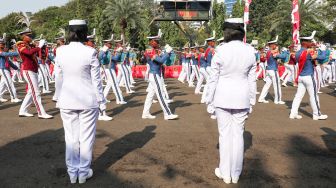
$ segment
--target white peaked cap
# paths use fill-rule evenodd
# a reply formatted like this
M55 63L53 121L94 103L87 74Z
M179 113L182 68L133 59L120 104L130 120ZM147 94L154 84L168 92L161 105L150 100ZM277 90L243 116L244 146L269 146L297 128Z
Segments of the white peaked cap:
M114 35L112 34L110 39L103 40L103 42L109 42L113 41Z
M157 36L148 36L147 39L154 39L159 40L161 37L163 33L162 33L161 29L159 29L158 34Z
M220 37L222 38L217 39L217 43L218 42L224 41L224 37Z
M244 22L243 18L229 18L224 21L230 23L242 24L244 23Z
M306 37L300 37L301 40L314 40L314 39L316 32L317 31L313 31L311 35L312 36Z
M267 44L273 44L278 42L278 40L279 36L277 35L275 40L267 42L269 43Z
M86 21L84 20L70 20L69 22L69 26L76 25L87 25Z

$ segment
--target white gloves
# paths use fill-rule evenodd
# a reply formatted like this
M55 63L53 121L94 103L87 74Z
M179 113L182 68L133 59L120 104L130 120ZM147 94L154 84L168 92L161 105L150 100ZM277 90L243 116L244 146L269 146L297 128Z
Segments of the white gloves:
M37 47L42 48L46 43L46 41L47 40L43 39L39 41L39 46Z
M132 48L128 47L127 46L126 51L130 51L130 49Z
M119 47L115 50L118 52L122 52L123 48L121 47Z
M172 47L167 44L165 47L165 51L168 53L171 53L173 51Z
M102 49L102 51L106 52L108 49L108 47L104 45Z
M326 45L322 44L320 46L320 50L325 51L326 49Z

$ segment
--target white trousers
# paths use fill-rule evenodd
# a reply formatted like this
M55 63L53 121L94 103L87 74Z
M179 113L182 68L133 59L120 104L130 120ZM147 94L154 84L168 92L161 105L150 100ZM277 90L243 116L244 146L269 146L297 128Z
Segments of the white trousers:
M215 112L217 119L219 135L219 151L220 157L219 168L222 175L225 179L232 178L239 178L242 171L243 162L244 154L244 140L243 136L244 130L244 125L246 120L248 116L248 109L228 109L216 108Z
M197 82L196 88L195 89L195 93L197 93L201 92L201 88L204 81L204 79L207 83L209 75L206 70L206 68L202 67L200 69L200 73L199 78ZM205 88L204 89L205 91Z
M334 60L331 64L331 68L332 80L334 83L336 80L336 65L334 64L336 64Z
M286 70L285 71L281 77L281 78L283 81L283 83L287 84L290 79L293 80L293 75L294 77L293 73L293 70L292 65L286 64L284 64Z
M198 65L192 65L192 72L190 76L189 82L189 86L191 86L195 84L193 83L196 77L197 81L198 81L200 77L200 75Z
M134 80L132 72L132 66L130 65L126 65L129 76L130 81L129 81L132 85L134 82Z
M144 78L146 82L147 80L148 82L150 68L149 64L147 62L146 66L146 70Z
M156 95L164 114L164 116L170 115L172 114L168 105L165 100L162 83L162 78L156 74L150 73L149 76L149 80L148 78L149 84L147 90L148 93L147 94L144 106L143 114L145 115L150 114L150 108L152 104L154 96L155 95Z
M320 73L322 72L319 72L318 67L318 66L314 68L314 78L316 82L316 88L319 93L321 87L321 83L320 78L321 80L321 74Z
M107 84L105 88L104 89L104 97L107 98L107 96L111 88L112 88L114 95L115 93L116 101L117 103L125 101L124 100L122 95L122 91L120 89L119 85L117 81L116 73L114 69L105 69L106 74L107 78Z
M258 67L259 65L259 69L256 75L256 78L257 80L262 73L263 77L265 77L266 68L264 63L259 63Z
M321 116L320 110L319 95L318 97L317 91L317 87L315 79L313 75L311 76L299 76L298 81L298 87L297 92L293 101L291 110L291 114L296 115L298 114L298 110L301 102L305 94L306 90L308 91L310 102L311 106L313 110L313 115L319 116L320 114Z
M107 75L104 67L100 67L100 73L102 81L108 82L107 81Z
M318 83L317 82L318 88L318 92L323 85L324 87L324 82L322 76L322 69L320 65L317 65L315 68L317 74L316 77L318 79L316 79Z
M32 103L33 102L37 110L38 115L46 115L46 113L42 104L41 100L41 96L40 91L38 85L38 74L34 72L25 70L24 69L23 74L24 78L28 86L27 94L26 95L21 105L20 109L20 113L28 113L28 108Z
M128 94L131 91L130 86L130 85L126 68L124 64L119 64L117 65L118 69L118 74L117 79L119 84L122 85L126 86L126 90Z
M260 95L259 100L264 100L268 93L270 87L273 83L274 93L275 97L274 98L274 102L278 102L281 101L282 94L281 93L281 88L279 76L278 71L274 70L266 70L266 82L264 86Z
M2 96L7 87L7 89L9 92L12 100L13 99L17 98L16 90L14 86L14 84L10 75L10 71L6 69L0 69L1 80L0 81L0 98L2 98Z
M50 69L50 64L46 63L44 67L45 67L45 69L49 82L51 82L53 80L52 77Z
M324 74L324 80L330 84L331 82L332 84L332 68L330 64L325 64L324 67L324 71L325 69Z
M167 100L171 99L169 97L169 96L166 86L164 79L164 77L161 73L161 78L160 76L161 80L161 84L163 88L164 98Z
M182 63L182 69L179 76L178 80L182 82L185 82L186 78L188 82L187 76L188 74L188 67L187 63Z
M65 159L68 173L71 178L86 177L89 171L91 165L92 157L93 146L95 141L96 123L98 118L99 111L98 109L76 110L72 110L60 109L61 116L63 123L64 130L65 136L66 150Z
M22 76L20 71L20 63L16 61L15 63L15 61L13 62L19 69L17 70L13 70L12 79L15 83L16 79L17 78L19 82L22 82L23 81Z
M48 77L46 71L45 65L43 64L39 64L39 70L38 68L39 78L39 83L42 83L43 89L43 91L49 91L49 86Z

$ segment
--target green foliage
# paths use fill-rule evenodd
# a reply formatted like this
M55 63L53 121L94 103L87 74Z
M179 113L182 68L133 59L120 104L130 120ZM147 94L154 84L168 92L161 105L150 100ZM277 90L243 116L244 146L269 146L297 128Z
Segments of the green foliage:
M238 1L237 1L233 7L232 13L232 17L235 18L242 18L244 15L244 4Z
M217 3L217 1L214 1L213 8L213 18L210 22L210 29L216 31L216 36L220 37L219 38L223 36L223 26L226 16L225 11L226 13L226 8L224 3ZM209 34L211 33L213 32L209 32Z

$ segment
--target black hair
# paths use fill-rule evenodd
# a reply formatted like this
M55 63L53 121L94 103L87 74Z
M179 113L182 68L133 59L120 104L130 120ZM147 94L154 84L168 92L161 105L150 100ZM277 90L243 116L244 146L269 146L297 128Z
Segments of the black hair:
M88 28L87 25L71 25L70 27L69 25L69 30L67 38L68 43L69 42L86 42L88 41L87 36L88 32Z
M236 40L241 41L243 41L245 34L246 33L242 31L229 28L225 29L224 30L224 42L228 43L228 42Z
M244 24L240 23L234 23L224 22L223 26L224 36L224 42L229 42L235 40L243 41L245 35Z

